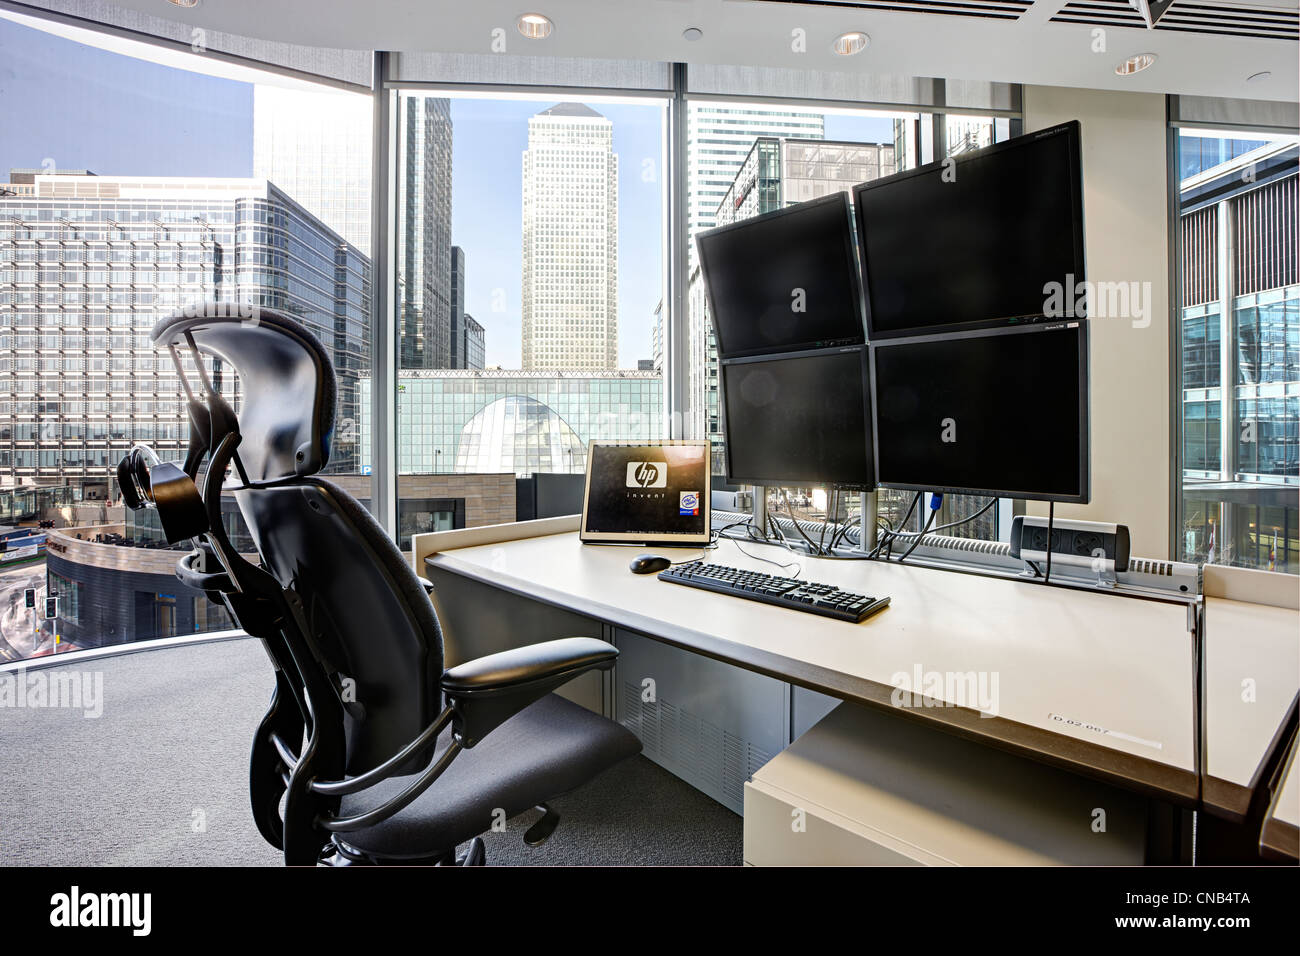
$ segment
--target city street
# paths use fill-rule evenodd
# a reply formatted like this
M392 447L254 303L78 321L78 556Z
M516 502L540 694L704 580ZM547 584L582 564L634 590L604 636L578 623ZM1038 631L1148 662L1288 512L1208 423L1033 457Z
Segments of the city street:
M45 561L29 563L17 568L0 571L0 661L17 661L31 656L49 638L45 632L35 630L38 612L43 614L46 578ZM33 609L25 608L24 593L26 588L37 588L37 607Z

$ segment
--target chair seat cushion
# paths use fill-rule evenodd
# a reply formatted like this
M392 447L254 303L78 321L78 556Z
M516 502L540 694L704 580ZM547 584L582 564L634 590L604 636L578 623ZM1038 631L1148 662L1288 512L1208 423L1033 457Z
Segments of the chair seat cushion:
M383 822L365 830L339 834L339 839L373 857L395 859L426 857L446 851L491 828L495 808L503 809L507 818L575 789L621 760L641 752L638 738L621 725L551 693L509 719L474 747L459 754L439 779L407 808ZM397 795L417 779L419 774L389 779L364 792L342 798L341 815L352 816ZM451 742L449 730L439 740L436 753L441 754Z

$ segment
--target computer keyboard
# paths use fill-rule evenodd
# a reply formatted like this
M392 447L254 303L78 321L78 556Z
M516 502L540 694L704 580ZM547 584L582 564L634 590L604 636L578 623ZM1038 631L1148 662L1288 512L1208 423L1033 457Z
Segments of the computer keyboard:
M833 586L715 564L696 561L671 567L657 574L660 580L703 589L856 623L886 607L891 600L887 597L877 598L841 590Z

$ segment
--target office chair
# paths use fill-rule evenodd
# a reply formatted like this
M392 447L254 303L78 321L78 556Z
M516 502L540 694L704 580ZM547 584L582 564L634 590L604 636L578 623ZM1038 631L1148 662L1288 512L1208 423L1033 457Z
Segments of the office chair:
M504 819L538 806L546 813L524 836L534 846L549 837L559 819L546 803L641 750L638 739L624 727L551 693L582 673L613 668L618 651L608 643L585 636L550 640L472 660L444 671L443 640L427 583L417 576L389 536L352 496L318 474L329 461L337 388L330 358L315 337L292 318L262 309L256 320L242 319L225 304L160 320L151 334L156 345L169 351L185 389L192 434L184 463L163 463L145 446L135 446L117 469L127 506L156 508L169 544L190 538L196 547L178 562L177 577L225 608L246 632L262 640L275 670L275 688L252 745L249 792L256 827L290 864L349 865L391 863L482 865L486 858L480 835ZM245 559L232 546L222 521L221 494L230 489L256 548L258 564ZM235 370L243 396L239 415L220 393L219 368ZM182 355L190 356L200 387L191 388ZM209 376L202 355L218 360Z

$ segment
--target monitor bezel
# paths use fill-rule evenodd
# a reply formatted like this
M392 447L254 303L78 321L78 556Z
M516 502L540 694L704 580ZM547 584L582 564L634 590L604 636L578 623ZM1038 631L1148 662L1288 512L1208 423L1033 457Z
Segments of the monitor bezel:
M581 513L579 523L579 539L584 543L625 544L637 544L667 546L675 545L696 548L712 541L711 517L711 493L712 467L710 442L706 440L680 439L646 440L609 440L591 439L588 444ZM626 448L659 448L671 446L696 446L703 449L705 461L704 485L701 502L703 531L697 534L680 534L664 533L632 534L620 532L592 532L587 530L591 476L595 450L598 446Z
M872 305L870 267L867 257L866 228L861 197L870 190L895 187L910 179L931 174L943 174L947 160L940 160L854 186L851 191L863 313L868 342L922 335L930 335L987 328L999 328L1015 324L1048 324L1070 319L1083 319L1087 316L1068 316L1046 317L1040 312L886 330L876 329ZM1077 119L1046 129L1030 133L950 158L959 172L962 163L1032 146L1042 140L1058 136L1067 136L1071 168L1067 176L1072 217L1069 227L1072 231L1074 261L1071 273L1076 283L1086 282L1086 266L1081 147L1081 126Z
M1087 504L1091 501L1090 434L1090 331L1088 321L1083 319L1057 320L1049 323L959 331L941 335L914 335L903 338L893 338L870 345L870 370L873 387L876 382L877 350L943 341L1028 334L1041 334L1077 327L1080 340L1078 365L1079 401L1079 467L1078 494L1053 494L1024 489L996 488L976 488L890 481L882 478L879 442L878 401L873 402L872 455L877 487L909 491L925 491L940 494L964 494L1027 500Z
M870 375L868 348L864 343L817 349L795 350L772 354L738 357L719 361L719 423L724 439L725 450L724 459L726 481L731 484L748 485L767 487L792 486L825 487L839 490L869 492L875 489L876 466L874 460L874 435L873 402L874 392ZM771 362L781 360L819 357L847 352L859 353L863 378L864 427L867 433L865 446L867 479L865 483L851 482L834 482L799 477L737 476L733 467L733 446L729 436L724 367Z
M709 311L709 317L719 360L863 345L868 340L864 310L864 300L859 253L855 246L855 225L849 191L845 189L830 194L801 202L776 210L704 231L696 235L696 248ZM783 217L806 212L811 208L834 204L840 205L844 214L843 250L850 277L850 297L854 305L859 333L849 339L820 341L732 351L726 347L719 329L718 311L708 276L710 256L703 241L727 233L755 227L763 227Z

